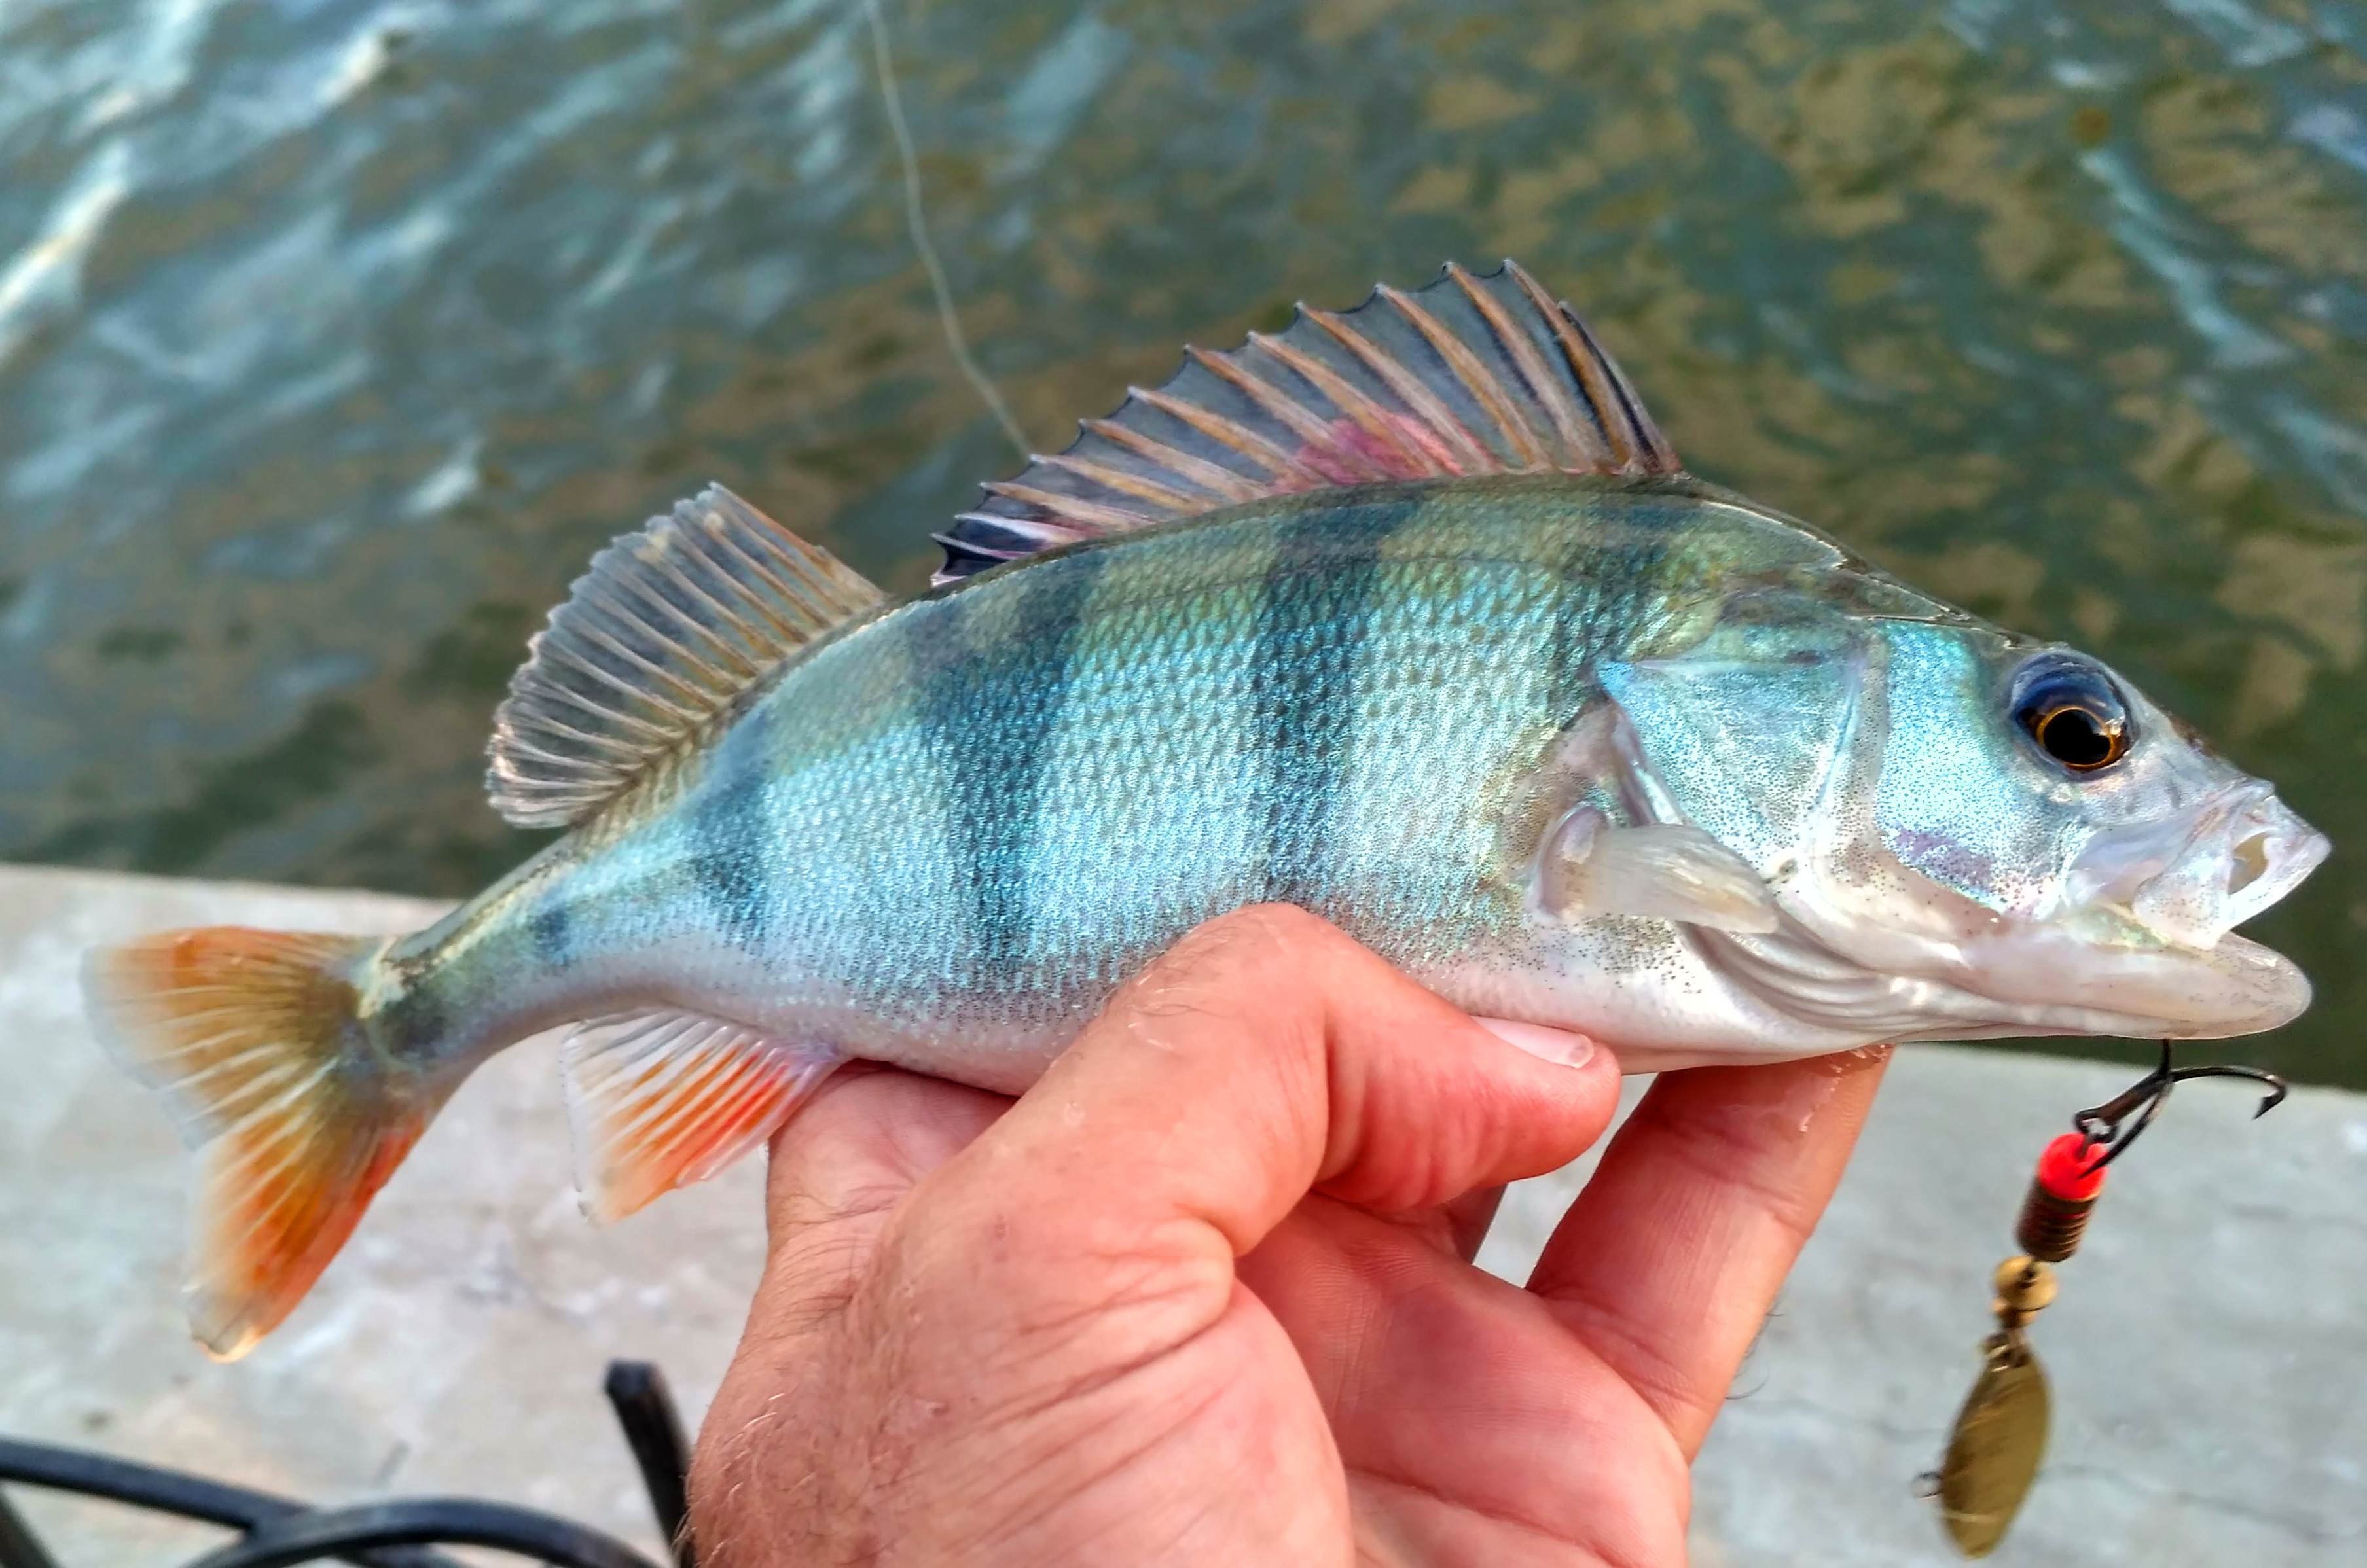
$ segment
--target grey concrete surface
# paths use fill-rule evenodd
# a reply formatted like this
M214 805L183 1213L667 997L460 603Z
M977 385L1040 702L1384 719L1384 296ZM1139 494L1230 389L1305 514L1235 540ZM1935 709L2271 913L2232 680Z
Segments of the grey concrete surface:
M80 1020L74 972L88 943L166 925L230 922L361 931L416 925L434 907L382 897L0 867L0 1433L71 1442L327 1501L455 1491L549 1507L656 1548L632 1469L597 1393L606 1358L641 1355L663 1362L695 1420L723 1369L762 1256L755 1168L745 1166L605 1232L578 1216L548 1040L504 1055L457 1096L303 1308L245 1362L212 1365L185 1338L175 1301L187 1161L160 1111L97 1055ZM2367 1562L2367 1099L2309 1089L2256 1125L2240 1089L2191 1084L2118 1175L2094 1231L2035 1333L2058 1399L2052 1461L1999 1563L2274 1567ZM2003 1254L2028 1161L2070 1112L2125 1085L2123 1068L1929 1046L1902 1053L1836 1206L1813 1242L1697 1467L1696 1563L1905 1565L1952 1562L1913 1481L1933 1460L1974 1370L1991 1265ZM16 1497L76 1568L152 1562L203 1544L205 1532L17 1491ZM1544 1239L1584 1166L1515 1190L1481 1260L1517 1278Z

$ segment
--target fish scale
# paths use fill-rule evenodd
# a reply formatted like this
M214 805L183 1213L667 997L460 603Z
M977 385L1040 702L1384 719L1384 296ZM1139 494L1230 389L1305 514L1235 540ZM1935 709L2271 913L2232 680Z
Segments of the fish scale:
M443 1100L489 1055L541 1028L572 1025L561 1060L587 1209L608 1218L712 1173L774 1134L841 1062L868 1059L1019 1094L1125 980L1196 923L1261 900L1303 905L1473 1014L1593 1035L1633 1070L1795 1056L1880 1041L2046 1032L2228 1034L2282 1022L2307 1001L2298 972L2227 929L2292 888L2325 852L2324 840L2096 660L2011 635L1884 576L1806 525L1686 476L1627 380L1575 316L1512 265L1300 320L1229 354L1203 353L956 519L939 588L903 605L728 492L713 489L603 550L537 638L495 720L488 788L510 820L570 831L433 929L391 942L225 929L166 933L91 956L85 987L101 1038L162 1092L207 1164L187 1298L196 1333L217 1355L238 1355L293 1308Z

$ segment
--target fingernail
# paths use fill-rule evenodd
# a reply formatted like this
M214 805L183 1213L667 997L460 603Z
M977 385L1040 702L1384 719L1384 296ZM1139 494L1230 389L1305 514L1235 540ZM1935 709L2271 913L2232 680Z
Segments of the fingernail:
M1571 1066L1582 1066L1591 1059L1596 1048L1594 1042L1583 1034L1545 1026L1501 1019L1480 1018L1475 1021L1508 1043L1540 1059Z

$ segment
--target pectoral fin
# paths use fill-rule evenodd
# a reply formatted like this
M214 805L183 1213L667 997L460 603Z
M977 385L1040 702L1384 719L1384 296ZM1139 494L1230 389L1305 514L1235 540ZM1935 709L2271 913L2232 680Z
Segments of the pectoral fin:
M1573 922L1609 915L1663 919L1739 932L1763 933L1776 929L1779 915L1772 895L1751 867L1705 831L1689 825L1615 826L1592 807L1580 807L1566 814L1546 834L1534 868L1533 895L1539 908L1557 919Z

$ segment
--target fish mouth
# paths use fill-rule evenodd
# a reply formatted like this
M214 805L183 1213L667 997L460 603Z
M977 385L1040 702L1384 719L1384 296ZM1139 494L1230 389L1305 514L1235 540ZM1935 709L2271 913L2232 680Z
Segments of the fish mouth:
M1886 881L1916 896L1867 898L1843 878L1804 878L1778 896L1784 928L1773 934L1700 933L1718 967L1769 1004L1806 1021L1888 1040L1965 1040L2045 1034L2203 1040L2259 1032L2288 1023L2310 1005L2311 983L2290 959L2229 929L2290 894L2327 854L2328 841L2251 780L2166 823L2115 829L2088 846L2052 909L2005 915L1945 888L1892 857Z
M2329 840L2281 802L2263 781L2244 780L2213 795L2193 809L2157 822L2124 826L2096 835L2069 866L2058 906L2036 920L2012 922L1968 957L1988 990L2024 995L2000 997L2064 1015L2045 1026L2050 1032L2117 1033L2174 1039L2224 1038L2280 1027L2307 1009L2312 986L2293 961L2232 930L2286 897L2327 857ZM2059 995L2053 1008L2032 991L2031 976Z
M2312 986L2293 961L2232 930L2286 897L2327 858L2330 841L2276 798L2268 784L2248 779L2219 793L2180 818L2111 830L2092 840L2070 867L2063 906L2040 923L2051 935L2022 945L2052 948L2055 936L2069 940L2070 950L2022 958L2046 964L2080 1009L2114 1019L2113 1032L2185 1039L2220 1038L2273 1029L2298 1016L2311 1001ZM1981 968L1992 976L2011 972L2004 952Z
M2248 780L2218 793L2187 814L2100 833L2085 846L2067 870L2056 918L2096 916L2130 921L2161 942L2208 952L2232 929L2273 906L2299 886L2329 853L2329 840L2280 801L2263 781Z
M1828 912L1788 912L1782 930L1764 935L1697 930L1694 940L1724 976L1767 1005L1800 1021L1868 1041L1974 1040L2041 1035L2118 1036L2170 1040L2212 1039L2259 1032L2290 1021L2309 1005L2312 986L2295 964L2261 944L2229 932L2207 948L2167 944L2128 921L2104 940L2095 924L1992 919L1981 931L1939 942L1890 928L1871 943L1851 940L1866 934L1859 921L1839 930Z

